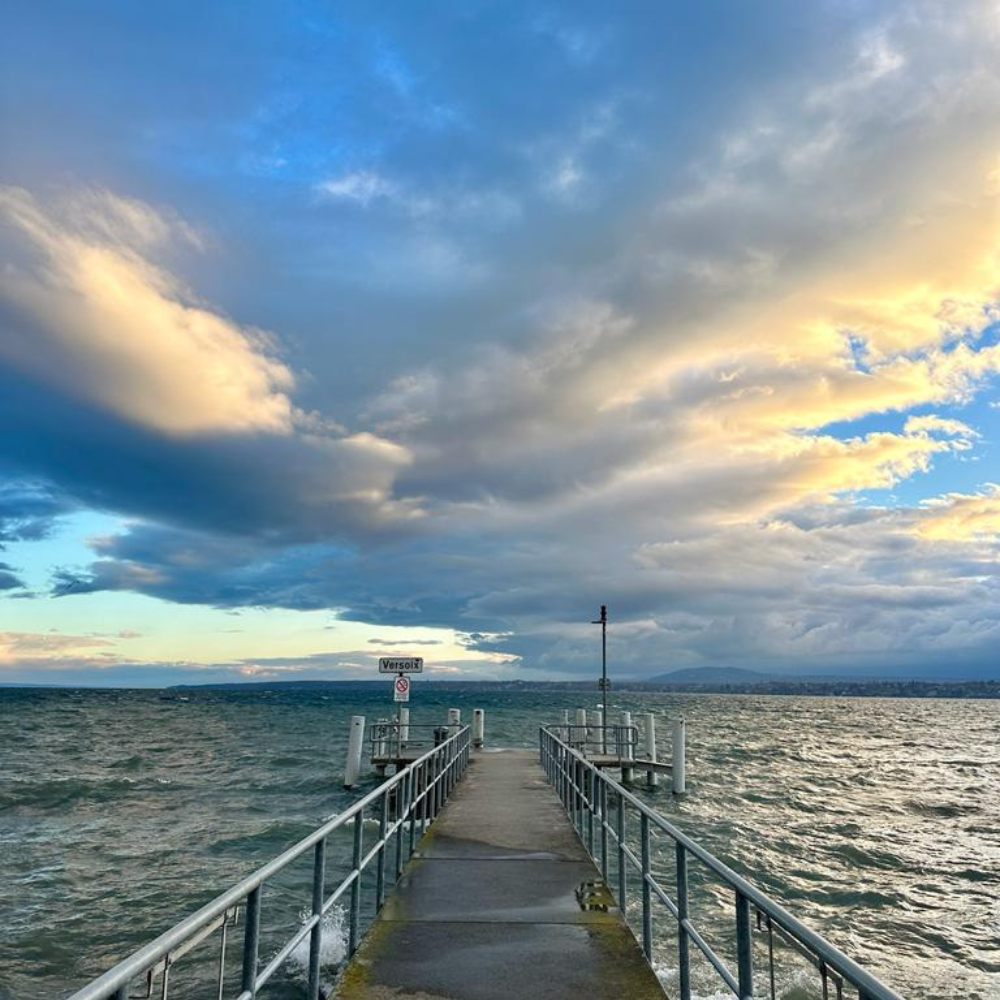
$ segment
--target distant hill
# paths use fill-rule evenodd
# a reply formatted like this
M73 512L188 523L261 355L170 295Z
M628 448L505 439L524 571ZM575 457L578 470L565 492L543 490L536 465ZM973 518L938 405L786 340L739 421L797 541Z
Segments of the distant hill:
M773 675L747 669L731 667L703 667L681 669L642 679L643 683L675 686L702 685L749 685L765 683L775 679Z

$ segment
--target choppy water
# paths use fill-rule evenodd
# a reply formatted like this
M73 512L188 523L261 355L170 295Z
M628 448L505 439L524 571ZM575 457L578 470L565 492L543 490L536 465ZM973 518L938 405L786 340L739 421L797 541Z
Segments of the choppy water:
M356 693L190 692L185 699L140 691L37 691L0 689L0 997L27 1000L63 996L302 836L354 798L340 788L347 720L351 714L388 715L389 704ZM665 745L671 718L683 713L689 724L689 795L678 800L665 790L647 793L662 813L911 1000L1000 1000L1000 702L621 694L611 707L658 712ZM415 688L413 722L438 722L449 705L487 709L487 739L495 745L535 745L539 720L554 721L581 696L526 693L438 695ZM668 987L674 974L668 920L660 922L657 962ZM808 981L792 971L778 980L783 1000L810 997ZM278 886L278 902L292 927L303 897L283 899ZM329 959L340 957L342 940L333 926L327 937ZM333 866L347 858L350 834L332 848ZM709 978L697 980L703 995L713 995ZM282 989L291 998L298 992L293 976ZM722 922L726 899L713 900Z

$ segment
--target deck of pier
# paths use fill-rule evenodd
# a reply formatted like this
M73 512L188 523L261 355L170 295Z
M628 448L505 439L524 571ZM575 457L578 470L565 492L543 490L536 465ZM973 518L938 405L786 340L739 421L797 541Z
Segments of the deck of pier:
M586 1000L663 1000L664 993L545 778L534 751L512 750L476 753L465 778L420 843L403 876L337 984L335 995L342 1000Z

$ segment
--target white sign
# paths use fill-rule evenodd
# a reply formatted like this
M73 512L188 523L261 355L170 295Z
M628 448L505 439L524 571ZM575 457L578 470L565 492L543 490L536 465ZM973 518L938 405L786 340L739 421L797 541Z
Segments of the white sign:
M423 672L423 657L380 657L379 662L379 673L385 673L406 674Z
M409 702L411 682L408 676L401 674L396 677L394 684L394 702Z

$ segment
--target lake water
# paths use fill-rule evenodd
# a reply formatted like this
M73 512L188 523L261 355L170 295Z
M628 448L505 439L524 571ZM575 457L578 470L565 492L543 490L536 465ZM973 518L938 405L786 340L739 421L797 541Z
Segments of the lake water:
M371 778L352 794L340 788L348 717L389 715L389 700L366 693L231 691L150 692L1 689L0 694L0 999L27 1000L64 996L289 845L372 786ZM612 710L655 711L660 718L661 758L669 758L670 720L683 714L688 724L688 795L675 799L666 788L642 794L681 828L910 1000L1000 1000L1000 701L853 699L620 693L612 697ZM417 682L411 705L414 723L442 721L448 706L486 709L488 744L536 746L538 725L582 704L581 693L424 691ZM668 989L675 980L667 918L658 922L656 963ZM803 1000L816 992L808 978L791 969L778 978L782 1000ZM332 926L327 941L331 961L343 951L338 927ZM332 848L333 866L348 859L350 835ZM702 971L696 983L702 996L722 996ZM283 996L301 995L293 978L278 989ZM289 901L287 920L298 919Z

